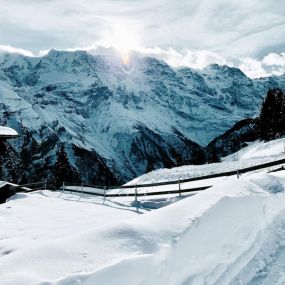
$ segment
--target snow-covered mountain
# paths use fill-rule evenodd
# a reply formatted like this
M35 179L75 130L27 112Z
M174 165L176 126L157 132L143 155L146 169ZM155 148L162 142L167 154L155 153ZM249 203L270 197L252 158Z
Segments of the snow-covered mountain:
M285 87L285 76L252 80L238 69L214 64L201 71L186 68L174 69L162 61L147 57L133 56L129 65L124 65L118 56L111 55L94 56L82 51L70 52L63 52L52 50L45 57L33 58L12 54L0 55L0 92L1 124L13 127L19 132L20 138L10 143L10 153L0 159L12 169L17 169L24 173L28 180L51 177L56 159L56 153L59 145L64 145L70 163L80 175L83 181L91 183L104 183L106 178L112 183L125 181L153 169L177 166L184 164L204 162L204 147L217 136L222 134L239 120L257 115L262 100L268 88L274 86ZM24 178L7 171L2 174L3 178L19 181Z

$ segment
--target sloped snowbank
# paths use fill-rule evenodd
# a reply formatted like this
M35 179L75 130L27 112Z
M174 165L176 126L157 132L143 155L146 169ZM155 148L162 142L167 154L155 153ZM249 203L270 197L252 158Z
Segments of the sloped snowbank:
M70 285L81 284L85 285L142 284L228 284L237 280L244 280L246 285L262 270L270 275L271 253L278 253L282 243L278 241L284 230L285 196L285 171L272 174L255 174L241 179L231 178L210 189L154 211L134 207L131 200L121 199L104 200L100 198L83 197L46 191L26 195L0 206L0 285L13 284ZM257 266L253 266L256 258L260 261ZM246 268L252 268L249 273Z

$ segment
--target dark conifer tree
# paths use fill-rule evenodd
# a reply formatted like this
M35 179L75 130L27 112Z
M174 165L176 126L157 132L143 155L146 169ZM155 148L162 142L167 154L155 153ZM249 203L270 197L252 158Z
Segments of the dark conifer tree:
M79 178L79 176L77 172L73 169L68 160L67 154L66 154L64 146L62 145L58 151L57 154L57 160L55 166L55 181L56 187L57 187L61 186L63 182L78 182Z
M278 88L274 88L269 90L265 99L262 105L261 112L258 121L258 128L259 134L261 139L265 140L269 140L285 135L285 95L282 90Z
M220 158L219 157L216 149L214 149L216 148L212 149L209 156L208 163L215 163L220 162Z

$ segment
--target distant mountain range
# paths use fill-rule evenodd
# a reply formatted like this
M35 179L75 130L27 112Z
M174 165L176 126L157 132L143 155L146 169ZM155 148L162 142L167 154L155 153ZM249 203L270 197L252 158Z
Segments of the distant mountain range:
M257 116L262 101L269 87L285 87L285 75L250 80L240 69L212 64L201 70L186 68L174 69L162 61L154 58L134 56L128 66L124 65L119 57L109 55L94 56L82 51L66 52L52 50L44 57L32 58L14 54L0 54L0 124L15 128L21 137L6 144L0 158L2 179L18 182L38 180L44 178L53 179L58 148L63 145L70 164L84 182L95 183L121 183L157 168L204 162L205 147L213 140L225 132L240 120Z

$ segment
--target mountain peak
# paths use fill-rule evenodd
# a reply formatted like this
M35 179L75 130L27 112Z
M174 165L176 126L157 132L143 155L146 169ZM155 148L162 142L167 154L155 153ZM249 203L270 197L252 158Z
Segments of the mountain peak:
M73 51L61 51L53 49L51 49L46 55L42 57L42 59L57 60L63 59L66 60L71 60L75 59L80 60L85 60L89 57L94 57L90 54L86 52L88 51L79 50Z
M204 69L203 67L202 72L208 75L220 75L236 77L240 77L249 79L239 68L233 67L226 65L212 64L208 64Z

